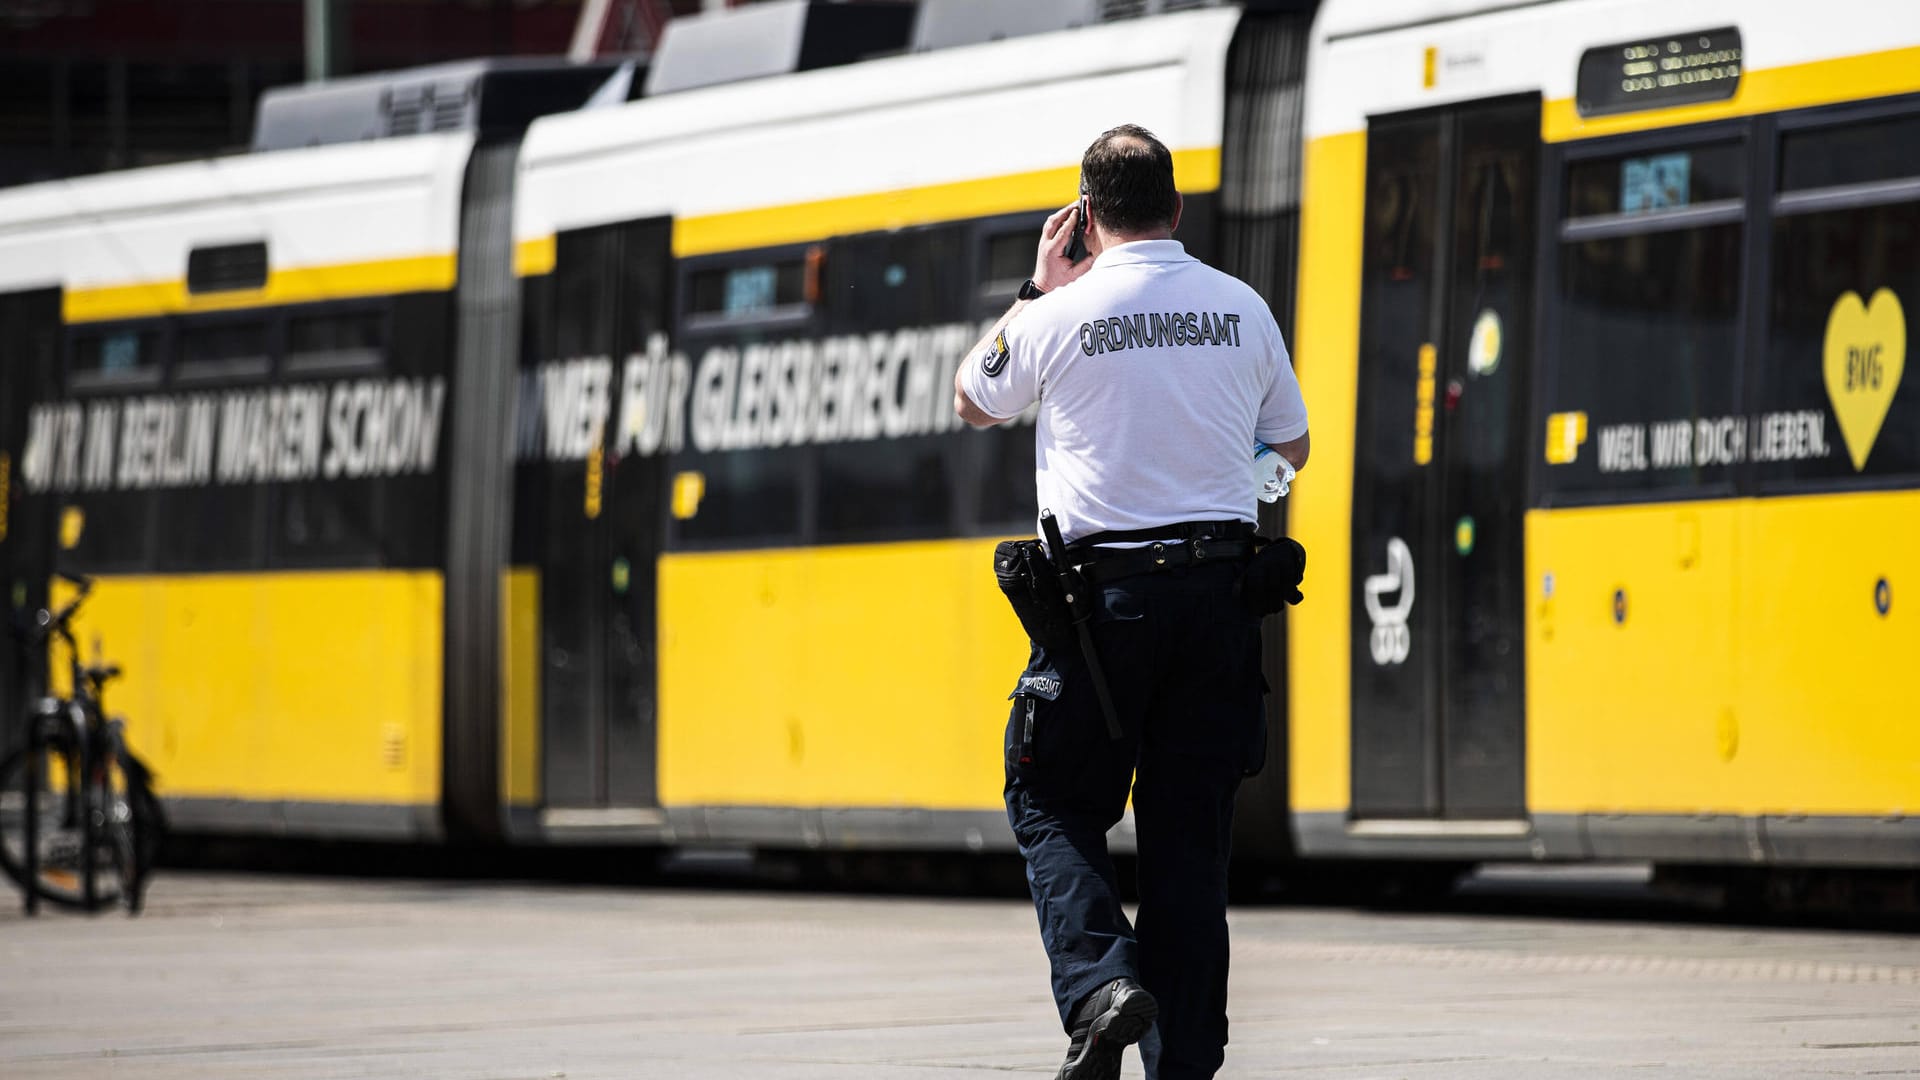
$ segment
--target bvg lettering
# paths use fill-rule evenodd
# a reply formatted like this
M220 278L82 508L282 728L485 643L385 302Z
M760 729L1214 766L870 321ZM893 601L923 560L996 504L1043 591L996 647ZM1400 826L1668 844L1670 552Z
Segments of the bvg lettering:
M1869 347L1851 346L1847 351L1845 388L1849 392L1864 389L1877 390L1881 388L1884 375L1884 368L1881 358L1882 345L1876 344Z

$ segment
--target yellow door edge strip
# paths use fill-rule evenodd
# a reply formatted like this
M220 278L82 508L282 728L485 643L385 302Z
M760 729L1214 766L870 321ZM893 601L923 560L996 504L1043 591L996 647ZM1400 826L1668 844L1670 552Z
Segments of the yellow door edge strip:
M62 301L65 322L80 323L210 311L246 309L309 302L424 291L451 290L457 279L456 255L450 253L381 260L272 270L263 288L194 294L182 279L67 290Z
M1074 198L1078 182L1077 164L994 177L678 219L675 223L673 243L675 257L722 253L946 221L957 221L1064 206ZM1175 175L1182 193L1199 194L1217 190L1220 183L1220 151L1217 146L1173 151Z
M540 601L541 575L537 567L518 565L506 567L501 573L501 662L499 666L501 717L500 789L505 805L511 808L533 808L539 806L541 791L542 719L540 713Z
M1656 129L1920 91L1920 46L1746 72L1734 97L1725 101L1582 118L1572 98L1547 101L1542 114L1542 139L1551 143Z
M551 273L556 263L556 238L550 235L521 241L516 244L514 255L514 272L517 277L537 276Z

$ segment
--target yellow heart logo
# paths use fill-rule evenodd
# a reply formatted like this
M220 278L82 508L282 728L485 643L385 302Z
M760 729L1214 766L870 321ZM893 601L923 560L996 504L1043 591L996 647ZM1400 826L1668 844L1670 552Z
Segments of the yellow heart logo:
M1857 293L1849 291L1841 295L1831 310L1824 341L1824 375L1827 392L1856 471L1860 471L1875 443L1904 370L1906 331L1903 309L1894 292L1881 287L1864 306Z

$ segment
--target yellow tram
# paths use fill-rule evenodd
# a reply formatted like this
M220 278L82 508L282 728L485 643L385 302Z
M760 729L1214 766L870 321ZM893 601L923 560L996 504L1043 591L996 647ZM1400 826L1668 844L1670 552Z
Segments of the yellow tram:
M1725 0L1387 0L1222 4L1009 37L964 3L767 5L679 23L644 71L485 64L369 78L268 100L255 154L0 191L0 570L15 610L42 604L53 567L97 576L86 627L129 672L116 701L176 823L191 831L507 842L986 850L1012 846L999 802L1002 702L1024 645L985 568L994 541L1032 528L1031 429L964 430L941 390L963 351L1027 275L1037 222L1073 197L1078 149L1114 122L1144 123L1175 149L1187 247L1260 288L1292 335L1317 450L1278 521L1311 551L1306 602L1269 624L1269 768L1244 787L1237 844L1243 857L1459 862L1626 857L1685 864L1920 865L1920 710L1914 678L1920 394L1904 377L1905 313L1920 304L1920 12L1859 0L1804 7ZM728 48L739 33L792 48Z
M1303 853L1360 857L1628 857L1687 863L1898 864L1920 863L1920 688L1909 665L1920 648L1913 596L1920 570L1920 384L1905 378L1906 312L1920 310L1920 12L1903 5L1700 2L1331 3L1317 21L1307 91L1297 352L1316 431L1315 475L1293 495L1291 526L1312 552L1317 596L1290 620L1289 741L1294 821Z

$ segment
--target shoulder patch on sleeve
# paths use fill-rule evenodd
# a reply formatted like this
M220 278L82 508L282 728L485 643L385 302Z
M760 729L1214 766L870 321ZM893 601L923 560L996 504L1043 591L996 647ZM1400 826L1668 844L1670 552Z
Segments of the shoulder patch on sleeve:
M983 352L981 359L982 372L989 378L996 377L1004 371L1010 359L1010 353L1005 332L1003 329L996 337L992 345Z

